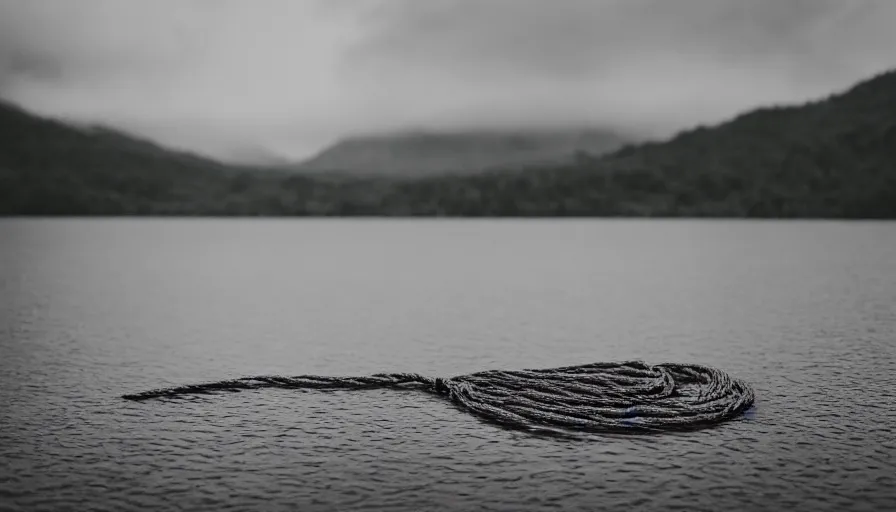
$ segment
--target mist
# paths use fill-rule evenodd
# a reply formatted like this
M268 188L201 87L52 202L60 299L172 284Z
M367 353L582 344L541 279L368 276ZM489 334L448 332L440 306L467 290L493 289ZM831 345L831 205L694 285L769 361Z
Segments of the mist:
M345 135L412 129L457 130L473 128L599 126L655 139L686 127L717 122L759 105L800 102L833 92L896 64L895 2L888 0L550 0L77 0L0 0L0 96L43 114L119 127L166 144L229 160L298 159Z

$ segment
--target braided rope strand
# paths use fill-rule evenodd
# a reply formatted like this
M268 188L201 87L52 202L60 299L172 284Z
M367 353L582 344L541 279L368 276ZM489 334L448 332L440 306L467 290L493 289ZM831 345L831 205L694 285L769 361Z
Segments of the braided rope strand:
M417 389L445 397L460 407L482 418L513 428L529 430L556 429L592 432L643 432L688 429L716 424L735 418L751 407L755 398L751 386L720 370L702 365L670 363L652 365L639 361L616 363L598 363L549 369L536 369L512 371L492 370L445 379L427 377L412 373L384 373L363 377L293 376L259 376L159 389L125 395L121 398L135 401L268 388L328 390L356 390L391 388Z

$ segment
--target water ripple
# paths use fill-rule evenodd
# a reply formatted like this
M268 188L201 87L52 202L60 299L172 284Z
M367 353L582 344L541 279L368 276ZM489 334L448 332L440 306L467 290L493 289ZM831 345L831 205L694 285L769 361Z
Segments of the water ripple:
M896 226L887 224L689 223L552 223L364 224L180 222L0 221L0 252L2 282L0 348L0 510L298 510L323 511L514 510L890 510L896 502L896 257ZM365 375L382 371L417 371L430 375L457 375L495 368L554 367L597 360L688 360L724 369L755 386L758 401L744 418L704 431L652 436L592 435L580 440L545 438L486 424L432 396L389 391L312 393L271 389L175 402L131 403L116 398L124 391L255 374ZM258 249L276 243L279 253Z

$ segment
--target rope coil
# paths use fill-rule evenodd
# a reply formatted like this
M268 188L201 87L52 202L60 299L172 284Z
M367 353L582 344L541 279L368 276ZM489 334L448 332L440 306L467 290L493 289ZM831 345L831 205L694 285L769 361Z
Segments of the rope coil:
M445 379L428 377L412 373L384 373L363 377L333 377L306 375L293 377L259 376L152 390L123 396L127 400L143 400L272 388L329 390L393 388L416 389L446 397L460 407L482 418L508 427L529 430L550 430L555 429L590 432L641 432L689 429L716 424L735 418L752 406L755 394L749 385L717 369L701 365L669 363L652 365L639 361L617 363L598 363L549 369L535 369L512 371L492 370Z

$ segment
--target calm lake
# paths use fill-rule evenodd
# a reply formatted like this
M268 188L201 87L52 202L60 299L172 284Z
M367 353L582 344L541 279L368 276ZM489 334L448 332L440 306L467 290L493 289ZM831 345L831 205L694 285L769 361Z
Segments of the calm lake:
M617 220L61 220L0 220L0 510L513 510L893 510L896 497L896 223ZM314 392L268 390L181 401L127 402L119 395L157 387L260 374L360 375L404 371L447 377L487 369L539 368L632 359L713 364L754 386L758 403L743 419L703 431L655 436L593 436L584 441L547 438L489 425L433 395L395 391Z

